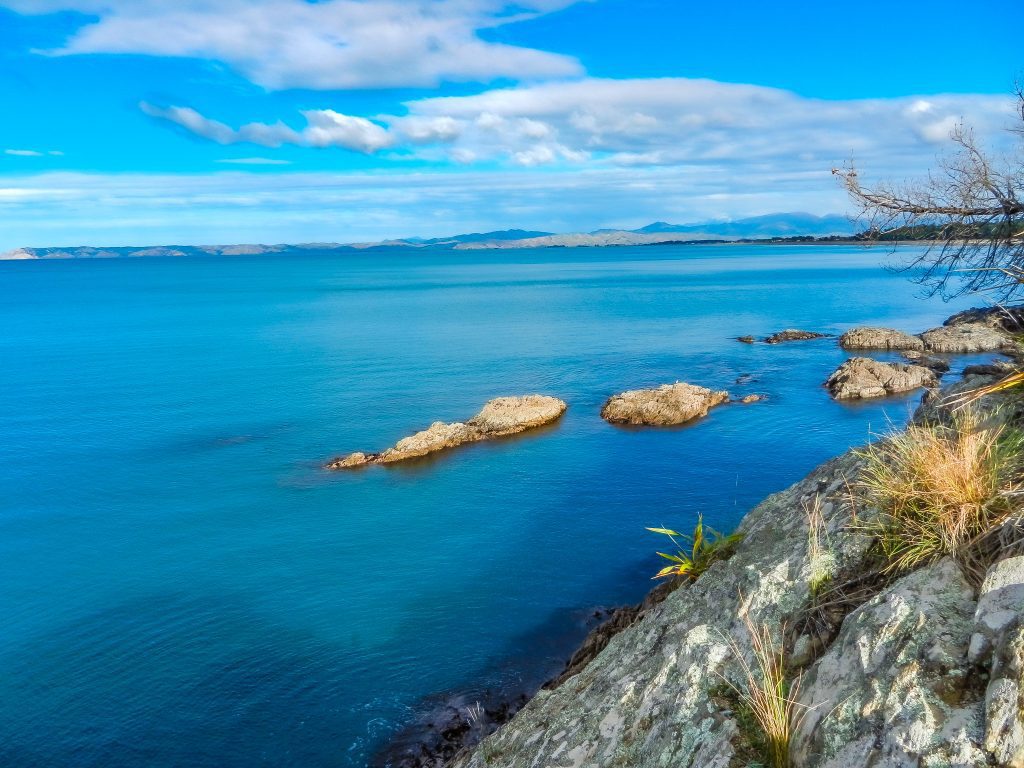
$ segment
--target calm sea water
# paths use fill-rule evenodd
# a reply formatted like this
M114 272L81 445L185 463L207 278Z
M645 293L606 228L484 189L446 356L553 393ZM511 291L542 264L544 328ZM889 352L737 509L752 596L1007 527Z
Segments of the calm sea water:
M906 417L917 397L854 406L831 402L819 384L844 357L832 341L747 346L730 338L793 326L835 332L865 322L922 331L960 307L916 298L916 287L878 267L889 254L852 247L698 247L325 256L0 264L0 764L7 766L362 766L398 727L428 707L430 693L510 686L552 670L581 632L590 608L638 599L650 585L658 542L643 526L691 527L697 514L726 531L765 494L783 488L829 457ZM380 449L435 420L464 420L490 397L530 392L558 395L571 405L562 423L538 434L472 446L414 465L329 475L319 463L340 452ZM771 396L764 404L722 407L693 427L627 431L599 420L599 404L615 391L678 380Z

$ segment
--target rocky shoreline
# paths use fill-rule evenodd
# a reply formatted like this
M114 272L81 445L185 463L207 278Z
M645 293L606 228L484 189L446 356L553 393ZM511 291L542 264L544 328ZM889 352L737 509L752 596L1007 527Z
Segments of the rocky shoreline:
M1024 767L1024 536L1019 543L1020 552L993 565L981 587L971 587L948 559L902 577L869 584L857 600L810 630L806 609L811 572L821 567L809 545L808 505L817 507L832 554L829 578L854 584L870 555L870 540L849 521L867 513L848 485L863 460L852 451L813 471L807 478L765 500L741 521L743 543L732 560L716 564L693 584L662 583L640 604L612 610L586 637L562 672L534 691L472 704L453 702L447 715L431 728L441 737L385 751L376 764L393 768L572 766L719 766L744 765L745 733L734 712L717 698L734 647L748 654L741 618L790 626L785 647L806 680L799 696L815 713L802 721L794 764L813 768L927 765ZM1008 334L1020 330L996 318L994 311L971 311L917 337L885 336L903 345L865 348L908 352L908 365L854 357L845 367L895 366L934 393L944 360L928 358L925 352L975 351L979 338L987 351L1011 351L1016 343ZM966 368L963 380L943 390L952 393L994 381L1007 367L997 363ZM729 394L676 383L653 391L659 400L681 385L698 404L695 416L728 399ZM926 395L915 419L941 418L941 398ZM630 422L630 408L619 403L611 413L626 423L666 424L661 415ZM880 383L881 395L907 390ZM828 712L818 711L822 698L836 705ZM673 418L691 411L673 404Z

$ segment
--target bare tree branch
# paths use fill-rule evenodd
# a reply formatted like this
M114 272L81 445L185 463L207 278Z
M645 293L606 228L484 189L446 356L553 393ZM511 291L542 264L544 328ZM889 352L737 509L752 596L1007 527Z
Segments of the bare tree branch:
M940 161L937 169L924 181L898 186L886 182L872 188L863 188L855 166L833 170L859 208L859 218L866 223L870 238L890 240L927 240L928 246L902 266L932 293L948 298L965 293L986 290L995 292L997 300L1005 300L1024 293L1024 285L1005 277L1024 269L1024 163L1015 160L989 157L978 144L971 129L959 124L950 134L956 152ZM1019 125L1011 130L1021 136L1024 149L1024 86L1017 85Z

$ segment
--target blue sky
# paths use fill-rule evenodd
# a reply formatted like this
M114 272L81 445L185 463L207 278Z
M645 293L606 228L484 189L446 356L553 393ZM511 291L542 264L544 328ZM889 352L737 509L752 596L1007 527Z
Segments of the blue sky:
M514 5L491 0L0 0L0 98L6 107L0 137L0 250L27 245L352 241L510 227L566 231L638 226L656 219L685 222L788 210L843 211L847 204L828 171L851 158L870 176L901 178L922 173L942 150L952 124L963 118L989 143L1004 144L1012 115L1011 88L1024 69L1015 34L1024 24L1024 2L979 0L965 17L961 3L692 3L679 0L524 0Z

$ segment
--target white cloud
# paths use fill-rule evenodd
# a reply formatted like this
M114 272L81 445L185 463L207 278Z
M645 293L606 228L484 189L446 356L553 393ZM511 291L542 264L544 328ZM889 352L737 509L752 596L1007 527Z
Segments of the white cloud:
M277 147L286 144L320 148L338 147L369 154L392 145L395 141L385 128L365 118L346 115L330 110L312 110L301 112L308 124L299 132L281 122L272 124L250 123L235 129L222 122L208 118L191 108L178 106L158 107L142 101L139 108L147 115L173 123L200 137L224 145L243 143L251 143L267 147Z
M490 90L472 96L428 98L405 103L406 115L363 117L344 115L327 109L302 112L308 125L298 131L286 125L252 123L235 129L183 107L159 109L144 104L147 113L167 119L205 138L222 143L250 142L272 147L284 144L324 147L343 147L369 154L385 149L398 149L430 161L503 163L518 166L632 166L689 164L726 168L740 174L757 165L785 171L828 169L851 158L882 173L913 174L931 165L955 124L962 119L997 144L1008 137L1001 129L1013 119L1013 99L1000 96L960 95L831 101L806 98L781 89L678 78L618 80L592 78Z
M25 157L41 157L44 153L36 150L18 149L5 149L3 153L10 156Z
M999 96L960 95L833 101L805 98L791 92L767 87L678 78L619 80L593 78L492 90L471 96L429 98L406 103L411 116L395 120L447 119L454 122L455 147L480 159L507 159L520 164L553 164L564 161L628 164L724 163L740 167L757 162L777 162L787 167L821 167L853 156L863 160L881 159L891 170L916 169L933 159L938 146L947 140L951 129L961 118L995 140L1012 116L1012 99Z
M339 113L332 110L309 110L302 113L308 122L308 127L301 132L302 141L313 147L327 147L338 146L356 150L366 153L371 153L393 145L393 139L385 128L362 117L355 117Z
M480 30L543 14L574 4L578 0L523 0L515 5L504 0L359 0L184 0L172 3L165 0L0 0L0 7L35 14L72 9L95 16L52 54L127 53L214 59L225 62L248 79L270 89L300 88L331 89L432 86L444 80L485 82L504 77L519 80L577 75L583 70L574 58L543 51L486 41L477 34Z

